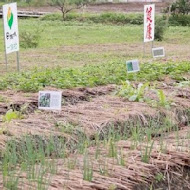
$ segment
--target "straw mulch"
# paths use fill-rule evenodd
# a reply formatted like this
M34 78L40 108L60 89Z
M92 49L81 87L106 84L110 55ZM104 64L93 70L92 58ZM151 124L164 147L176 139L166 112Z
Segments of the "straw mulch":
M50 178L48 179L49 185L48 190L59 190L63 189L74 190L108 190L112 189L133 190L141 190L150 189L150 185L154 189L186 190L190 189L190 139L188 135L190 132L190 127L185 127L179 131L177 138L175 131L167 135L163 138L162 142L157 138L154 139L154 145L150 155L150 158L147 163L142 161L142 156L147 146L146 139L142 142L138 144L136 148L132 149L132 140L118 142L115 146L117 153L115 157L110 157L109 152L109 144L99 146L99 153L96 158L97 147L92 147L88 148L88 154L78 155L70 155L67 159L63 160L62 159L56 160L57 166L57 170L56 174L45 174ZM33 183L26 180L26 176L24 173L21 177L22 181L19 189L30 189L34 190L37 188L36 183ZM93 176L91 181L83 180L84 168L85 158L88 163L88 169L93 169ZM77 164L70 168L69 167L69 163L73 161ZM161 179L157 178L162 175ZM123 161L121 165L121 157ZM166 147L161 150L162 147ZM148 146L150 147L150 142Z

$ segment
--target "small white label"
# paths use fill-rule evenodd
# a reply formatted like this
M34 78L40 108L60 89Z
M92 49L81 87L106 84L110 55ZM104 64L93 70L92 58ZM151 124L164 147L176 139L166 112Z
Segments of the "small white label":
M61 110L62 94L62 92L50 91L41 91L39 92L38 107L39 109L48 110Z
M156 48L152 48L152 53L154 58L163 57L165 57L165 52L164 47L160 47Z
M140 71L139 62L138 60L131 60L126 62L127 71L128 73L132 73Z

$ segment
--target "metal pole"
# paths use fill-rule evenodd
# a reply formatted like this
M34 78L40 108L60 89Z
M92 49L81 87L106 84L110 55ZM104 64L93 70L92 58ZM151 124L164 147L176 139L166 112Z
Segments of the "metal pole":
M151 56L152 54L152 50L154 47L154 41L152 41L151 46Z
M16 52L17 58L17 71L20 72L20 68L19 57L19 51Z
M143 57L145 57L145 42L143 40Z
M5 35L4 22L4 15L2 16L3 20L2 18L3 22L3 31L4 41L4 45L5 57L6 71L7 73L8 69L8 62L6 50L6 42Z
M8 61L6 51L5 52L5 60L6 68L6 72L8 72Z

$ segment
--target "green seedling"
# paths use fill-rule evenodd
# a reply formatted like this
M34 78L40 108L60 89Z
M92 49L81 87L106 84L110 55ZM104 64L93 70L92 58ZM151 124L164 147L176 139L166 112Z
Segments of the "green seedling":
M23 117L21 113L16 111L13 111L12 109L8 111L7 112L5 115L4 117L3 115L3 122L9 122L15 119L22 119Z

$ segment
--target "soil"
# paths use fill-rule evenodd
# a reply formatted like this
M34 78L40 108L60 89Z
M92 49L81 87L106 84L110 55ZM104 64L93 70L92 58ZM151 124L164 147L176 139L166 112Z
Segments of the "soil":
M100 153L98 159L93 159L97 148L91 147L88 148L89 156L93 166L93 179L91 182L83 180L83 174L81 169L83 166L84 155L69 153L68 161L73 158L77 158L77 164L72 170L68 170L65 164L65 160L57 159L58 172L52 176L49 188L50 190L59 189L87 189L91 190L106 189L149 189L151 184L154 189L159 188L164 189L168 188L178 190L183 189L185 190L190 188L189 177L190 168L189 141L188 134L190 134L189 127L186 126L190 121L190 114L188 111L190 107L190 88L181 88L173 86L173 81L167 78L164 84L159 82L158 88L162 89L168 98L173 100L171 110L155 108L144 102L130 102L123 98L118 97L113 94L118 86L114 85L102 86L91 88L78 88L62 90L63 104L61 112L41 111L37 109L38 93L30 93L14 92L9 90L5 91L0 91L0 96L5 98L6 101L0 103L0 113L1 117L0 126L2 133L0 136L0 149L3 150L7 141L13 138L20 138L26 135L31 135L36 138L39 137L48 138L51 134L59 140L59 138L67 139L67 144L72 143L77 143L79 131L93 140L98 132L102 138L108 133L108 128L112 126L116 128L119 126L123 128L129 127L132 122L134 127L139 122L141 127L147 126L150 121L154 120L157 125L161 124L164 118L170 117L173 123L179 126L178 137L179 141L176 141L176 132L165 131L163 141L168 147L166 152L160 152L161 142L160 143L159 133L155 134L154 139L154 144L149 163L142 162L142 148L146 149L147 143L142 143L141 145L137 145L136 149L132 149L131 140L119 141L116 145L118 150L123 150L125 166L118 165L117 160L108 156L108 149L104 146L100 144ZM3 122L2 118L9 109L12 109L23 112L24 119L13 120L10 122ZM61 131L60 125L70 124L75 127L72 134ZM104 175L100 174L100 167L106 160L109 175ZM33 187L27 183L19 184L26 189L36 189L35 183ZM150 97L156 100L155 92L144 95ZM156 179L157 174L163 174L161 181ZM44 90L61 90L48 87ZM24 174L21 179L25 179ZM179 183L183 183L183 188ZM132 129L128 128L129 132Z
M85 10L87 12L95 13L106 12L121 12L125 13L136 12L143 12L144 8L144 5L148 3L141 3L135 2L137 3L133 3L129 2L131 3L105 3L90 5L89 4ZM19 10L35 11L42 12L51 12L60 11L54 7L49 7L45 6L47 7L35 7L19 8ZM156 11L158 12L162 12L163 10L167 5L165 2L157 2L156 5Z

